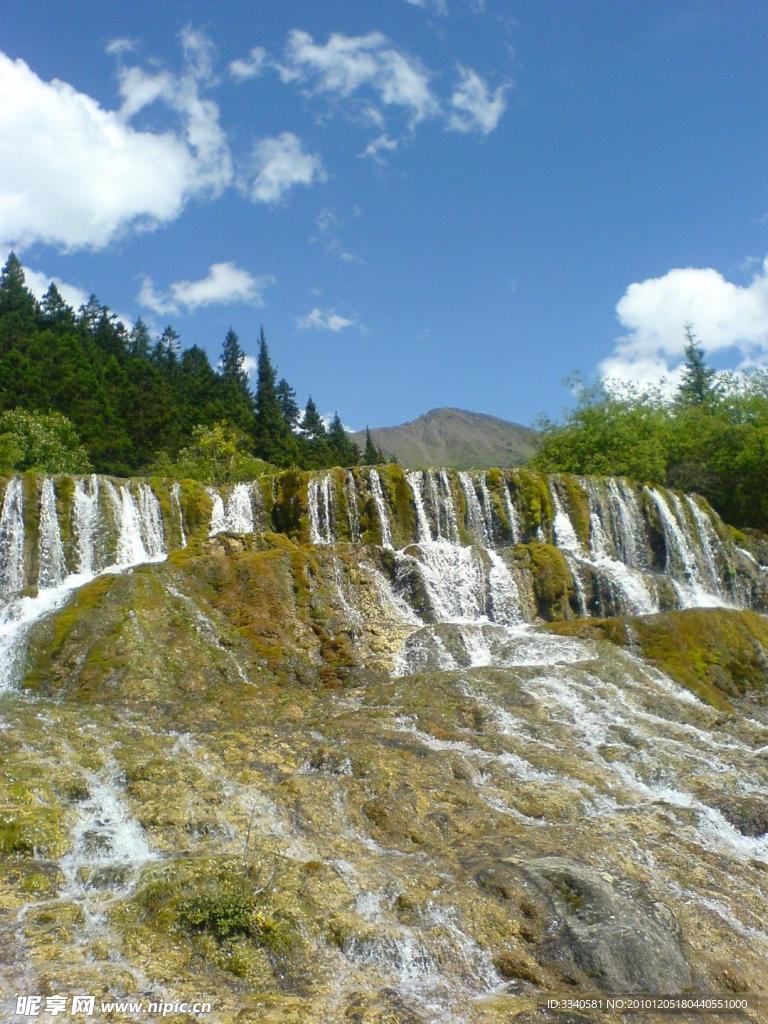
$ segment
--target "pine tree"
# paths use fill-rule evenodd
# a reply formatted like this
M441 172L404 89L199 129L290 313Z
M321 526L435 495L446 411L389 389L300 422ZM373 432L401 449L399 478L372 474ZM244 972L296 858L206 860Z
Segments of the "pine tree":
M341 466L349 466L358 464L360 460L360 451L345 429L339 415L336 411L327 432L327 438L333 462Z
M688 323L685 327L686 344L685 349L685 364L677 396L680 403L687 405L701 405L712 399L716 395L715 371L706 365L703 350L694 333L692 324Z
M384 463L386 460L382 451L373 441L369 428L366 425L366 442L363 457L363 461L365 465L375 465Z
M301 429L304 436L310 441L316 440L325 436L326 432L325 424L319 414L315 403L310 394L306 405L301 423Z
M279 466L292 465L297 459L297 444L285 419L277 394L276 375L274 367L270 359L263 329L260 330L259 351L257 365L257 386L255 400L256 423L255 430L256 451L260 457Z
M225 337L221 358L221 374L224 380L233 384L245 395L251 396L248 384L248 375L244 367L245 359L245 354L240 345L238 336L231 326Z
M69 327L74 326L74 312L64 301L54 282L51 282L40 304L41 317L44 324L48 326Z
M293 431L299 421L300 411L296 401L296 394L295 390L288 382L285 378L281 378L276 387L276 395L282 411L283 416L290 429Z
M24 273L22 265L15 253L11 251L0 275L0 315L11 313L17 313L26 316L34 314L36 310L36 300L26 286Z
M131 355L141 358L149 358L151 339L149 329L143 320L140 316L136 321L130 332L128 340L128 349Z
M178 357L180 350L180 336L171 325L167 325L161 335L159 341L161 349L174 359Z

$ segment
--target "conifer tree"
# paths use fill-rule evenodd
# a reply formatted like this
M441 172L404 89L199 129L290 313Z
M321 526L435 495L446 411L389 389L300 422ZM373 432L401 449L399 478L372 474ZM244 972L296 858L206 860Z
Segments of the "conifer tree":
M313 441L325 436L326 432L325 424L319 414L315 403L310 394L307 402L301 424L302 433L309 441Z
M297 444L285 419L277 393L276 373L270 358L262 327L260 332L257 368L257 386L255 400L256 423L255 428L256 453L262 458L279 466L291 465L297 457Z
M382 451L373 441L369 427L366 426L366 440L363 458L364 465L375 465L384 463L386 460Z
M284 418L292 432L298 423L300 415L300 411L296 401L296 394L295 390L288 382L285 378L281 378L276 387L276 393L282 412Z
M685 349L685 364L680 385L678 391L678 400L681 404L690 405L702 405L714 397L716 390L714 379L715 371L706 365L703 350L694 333L692 324L688 323L685 327L686 344Z
M357 465L360 460L360 451L345 429L339 415L336 411L327 432L328 444L334 463L341 466Z
M33 295L26 287L24 271L20 261L14 252L11 252L8 257L0 275L0 315L11 313L17 313L23 315L30 315L34 313L36 308L36 302Z
M224 380L234 385L245 395L250 396L250 391L248 385L248 376L244 367L245 359L245 354L240 345L238 336L231 326L225 337L221 358L221 374Z
M44 324L49 325L66 326L70 327L74 325L74 314L72 309L66 304L54 282L51 282L40 304L41 316Z
M131 330L128 337L128 348L131 355L141 358L147 358L150 353L151 336L148 327L140 316L136 321Z

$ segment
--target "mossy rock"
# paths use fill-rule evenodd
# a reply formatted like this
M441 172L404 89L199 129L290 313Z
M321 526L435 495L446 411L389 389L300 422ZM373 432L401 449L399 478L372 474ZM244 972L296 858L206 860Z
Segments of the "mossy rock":
M563 553L553 545L537 543L530 543L517 546L514 550L517 562L530 573L533 591L539 615L547 621L556 621L567 617L571 610L571 605L575 592L573 576Z
M619 646L639 649L642 655L680 684L686 687L707 703L722 710L733 710L732 700L749 695L764 700L768 684L768 618L753 612L722 609L692 609L639 617L583 620L552 625L548 628L557 633L585 638L603 638Z

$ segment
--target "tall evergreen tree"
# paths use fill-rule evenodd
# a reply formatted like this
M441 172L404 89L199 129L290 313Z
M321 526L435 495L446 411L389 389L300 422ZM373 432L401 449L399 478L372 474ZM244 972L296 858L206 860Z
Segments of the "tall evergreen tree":
M339 415L336 411L327 432L327 439L333 461L339 466L349 466L358 464L360 460L360 451L345 429Z
M678 400L684 405L703 405L716 395L715 377L715 371L706 365L703 350L694 333L692 324L688 323L685 327L686 344L685 349L685 364L678 392Z
M256 422L255 433L256 452L260 457L279 466L291 465L297 457L297 444L285 419L277 393L276 372L270 359L263 328L260 332L257 371L257 385L255 399Z
M0 316L9 313L17 313L28 316L34 314L36 307L36 302L32 294L26 286L24 273L22 265L15 253L11 251L0 274Z
M292 431L297 425L300 415L300 411L296 401L296 394L295 390L288 382L285 378L281 378L276 387L276 395L281 408L284 419Z
M366 426L366 441L363 456L363 461L365 465L375 465L384 463L386 460L382 451L374 442L371 435L369 427Z
M319 414L315 402L310 394L306 405L301 423L301 429L304 436L310 441L316 440L325 436L326 432L325 424Z
M235 331L230 327L225 337L220 362L220 374L224 389L224 398L226 405L225 418L250 435L254 430L255 425L254 410L254 400L248 382L248 375L245 369L245 355Z
M74 311L66 304L54 282L51 282L40 304L41 316L43 323L49 326L68 327L74 326Z

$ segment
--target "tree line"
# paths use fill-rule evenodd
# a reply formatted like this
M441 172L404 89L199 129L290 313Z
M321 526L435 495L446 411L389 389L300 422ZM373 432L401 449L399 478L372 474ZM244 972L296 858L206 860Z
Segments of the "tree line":
M53 281L39 302L27 287L21 262L11 253L0 274L0 470L34 468L52 471L94 471L126 476L150 471L205 476L243 472L265 463L279 467L317 468L387 461L369 435L363 453L348 435L337 412L327 426L311 396L301 411L294 389L273 365L262 329L259 339L255 390L251 389L239 337L231 327L224 338L219 364L214 369L205 350L197 345L182 349L179 335L170 324L155 338L140 317L129 330L95 295L76 311L65 302Z
M592 387L580 387L578 406L566 413L562 423L542 420L542 445L530 464L544 471L628 476L645 483L655 483L704 495L726 521L740 527L768 528L768 371L760 369L747 373L717 372L706 364L703 350L690 324L685 326L685 359L679 385L671 395L658 388L641 388L609 382Z

